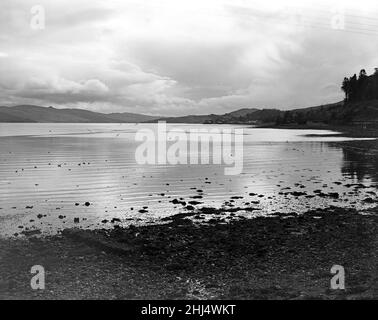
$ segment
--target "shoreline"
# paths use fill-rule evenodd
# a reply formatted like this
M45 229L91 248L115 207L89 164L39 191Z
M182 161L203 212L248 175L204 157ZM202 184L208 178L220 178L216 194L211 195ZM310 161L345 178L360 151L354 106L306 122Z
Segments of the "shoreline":
M255 127L256 128L282 129L313 130L328 130L340 132L343 136L353 138L378 138L378 128L370 127L366 127L355 125L339 125L320 123L311 123L303 125L295 124L278 125L270 123L265 124L260 124ZM329 135L324 136L335 137L340 136L340 134Z
M331 207L327 209L309 211L303 215L289 214L278 214L273 217L263 217L248 219L236 215L228 224L222 222L222 211L207 224L194 222L185 214L174 215L167 224L138 227L90 230L76 229L66 229L59 235L40 238L31 236L26 239L0 239L1 264L0 299L7 299L369 299L378 298L378 222L378 208L370 209L367 215L361 215L356 210ZM44 266L46 270L46 290L33 291L30 287L30 267L37 264ZM330 290L331 269L332 265L343 265L346 275L346 290Z

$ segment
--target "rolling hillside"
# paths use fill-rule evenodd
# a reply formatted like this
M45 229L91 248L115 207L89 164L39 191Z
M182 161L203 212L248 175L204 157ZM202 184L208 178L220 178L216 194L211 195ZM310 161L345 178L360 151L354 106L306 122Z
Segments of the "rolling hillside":
M22 106L8 107L0 107L0 122L35 122L46 123L50 122L69 123L125 123L144 122L155 119L156 117L139 114L129 113L118 113L106 114L95 112L79 109L58 109L51 107L44 107L29 105L20 105Z
M245 108L221 115L212 114L206 115L190 115L178 117L157 117L140 114L130 113L114 113L106 114L79 109L58 109L51 107L42 107L30 105L24 105L12 107L0 107L0 122L35 122L46 123L50 122L69 123L135 123L165 121L169 123L222 124L265 124L269 123L277 125L288 124L322 123L331 124L350 124L363 122L378 123L378 100L368 100L370 101L347 102L342 101L337 103L306 108L284 111L276 109L258 109L254 108L248 109Z

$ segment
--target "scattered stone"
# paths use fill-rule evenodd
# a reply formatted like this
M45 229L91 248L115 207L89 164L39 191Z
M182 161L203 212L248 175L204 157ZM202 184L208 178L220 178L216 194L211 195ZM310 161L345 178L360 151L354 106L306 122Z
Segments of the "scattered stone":
M368 203L375 203L374 199L373 199L370 197L366 198L363 200L363 202Z
M189 201L188 203L191 205L195 205L202 204L202 202L194 201Z
M336 192L332 193L329 193L328 196L335 199L339 199L339 194Z
M36 235L41 234L41 231L37 229L35 230L25 230L20 233L22 234L29 237L29 236L33 236Z

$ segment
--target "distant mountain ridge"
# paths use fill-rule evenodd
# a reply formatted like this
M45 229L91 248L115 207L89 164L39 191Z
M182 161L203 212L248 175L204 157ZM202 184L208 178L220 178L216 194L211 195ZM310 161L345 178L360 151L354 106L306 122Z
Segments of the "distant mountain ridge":
M225 114L225 116L239 117L242 116L242 117L247 115L248 114L252 113L256 111L260 111L260 109L254 108L244 108L228 113Z
M96 112L80 109L59 109L51 107L43 107L31 105L19 105L21 106L7 107L0 107L0 122L26 122L45 123L49 122L56 123L131 123L151 121L157 118L157 117L147 115L131 113L115 113L107 114Z
M45 123L49 122L56 123L153 123L159 121L165 121L169 123L210 124L267 124L269 123L277 125L290 124L323 123L337 123L378 122L378 100L370 100L368 101L348 102L342 101L330 104L284 111L277 109L268 109L244 108L220 115L213 114L205 115L190 115L175 117L162 117L131 113L113 113L107 114L80 109L58 109L51 107L44 107L29 105L24 105L12 107L0 107L0 122L24 122Z
M37 123L121 123L131 123L156 122L160 120L172 123L220 123L235 122L239 118L261 110L254 108L244 108L221 115L209 114L211 115L191 115L175 117L162 117L131 113L113 113L107 114L80 109L59 109L52 107L44 107L32 105L21 105L12 107L0 107L0 122L14 122Z
M199 123L212 124L210 123L219 124L233 124L254 123L258 121L264 122L266 118L277 117L282 111L275 109L267 109L247 108L243 108L232 112L226 113L222 115L211 114L209 115L190 115L178 117L165 117L148 121L150 122L165 121L168 123Z

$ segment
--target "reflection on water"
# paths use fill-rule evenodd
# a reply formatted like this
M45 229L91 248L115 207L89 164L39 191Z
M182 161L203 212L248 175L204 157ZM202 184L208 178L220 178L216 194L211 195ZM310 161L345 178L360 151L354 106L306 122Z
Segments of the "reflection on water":
M91 227L110 227L116 224L128 224L153 223L164 217L188 210L186 206L203 206L253 208L257 210L237 213L247 216L285 212L304 212L311 208L326 207L331 205L363 208L373 205L361 200L374 196L377 185L377 157L374 151L375 141L348 141L342 137L303 136L307 134L326 134L330 132L309 130L283 130L244 128L244 166L242 174L235 176L225 176L223 165L138 165L135 161L135 150L138 144L134 141L135 131L144 126L154 128L154 124L145 125L121 124L0 124L0 198L0 234L7 235L21 232L28 228L37 228L47 232L54 232L59 229L72 226ZM170 125L189 130L193 125ZM355 183L361 183L365 187L355 188ZM194 125L194 127L208 128L213 126ZM364 144L369 145L368 152L362 148Z
M342 144L341 148L342 148L344 158L342 169L343 174L347 175L356 180L362 182L366 179L371 179L376 185L378 182L378 145L377 141L365 141L363 142L359 141L358 143L354 142L350 142L347 144Z

